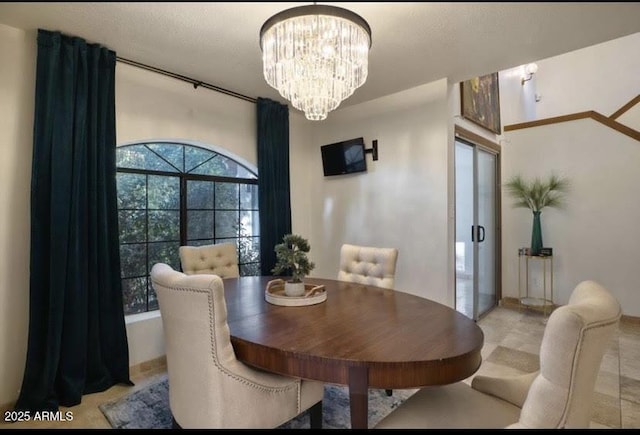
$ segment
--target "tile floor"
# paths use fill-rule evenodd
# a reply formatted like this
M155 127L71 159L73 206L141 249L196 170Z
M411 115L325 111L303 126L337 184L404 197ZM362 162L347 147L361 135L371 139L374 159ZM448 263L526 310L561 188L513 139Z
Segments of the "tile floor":
M640 322L623 319L604 354L596 384L593 400L592 428L616 428L621 429L640 428ZM497 307L478 322L485 335L485 344L483 348L483 363L477 374L516 374L530 372L539 369L539 349L548 316L536 311L519 308Z
M640 323L623 321L620 326L603 358L600 372L595 388L593 417L591 427L596 428L640 428ZM538 369L538 354L544 328L548 317L535 311L509 307L498 307L477 322L485 334L485 344L483 350L483 364L477 373L490 374L513 374L529 372ZM73 421L59 422L0 423L0 429L39 428L110 428L109 424L98 407L101 403L122 397L154 381L165 370L161 367L131 377L136 386L132 387L120 385L115 386L104 392L84 396L82 404L71 408L61 408L61 411L73 411ZM470 378L464 382L470 382Z

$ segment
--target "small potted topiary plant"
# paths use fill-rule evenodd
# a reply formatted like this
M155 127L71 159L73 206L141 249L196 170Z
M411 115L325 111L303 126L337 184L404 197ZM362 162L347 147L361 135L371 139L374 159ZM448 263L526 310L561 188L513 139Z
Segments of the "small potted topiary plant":
M292 277L285 282L285 287L284 291L287 296L302 296L305 292L305 286L302 280L314 269L315 264L308 259L307 254L310 250L310 246L307 240L299 235L293 234L286 234L283 238L283 242L275 246L275 250L277 262L271 273L278 275L283 274L287 274Z

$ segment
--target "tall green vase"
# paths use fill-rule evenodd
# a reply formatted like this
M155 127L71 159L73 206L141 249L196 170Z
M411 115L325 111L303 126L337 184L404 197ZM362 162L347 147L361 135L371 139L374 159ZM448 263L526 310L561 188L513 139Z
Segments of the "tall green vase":
M533 223L531 245L531 255L537 256L540 255L543 245L542 238L541 223L540 219L541 211L533 211Z

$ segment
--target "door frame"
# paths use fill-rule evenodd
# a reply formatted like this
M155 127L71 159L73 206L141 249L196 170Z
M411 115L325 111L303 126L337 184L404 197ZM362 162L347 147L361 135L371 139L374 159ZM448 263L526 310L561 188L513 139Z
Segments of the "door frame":
M494 267L496 291L496 306L500 305L502 298L502 239L501 224L502 213L501 166L501 148L499 144L455 124L454 127L454 141L453 145L455 149L455 141L460 139L472 145L496 155L496 195L495 202L496 208L495 213L496 229L495 252L495 263ZM455 276L454 279L454 301L457 301L457 286ZM453 250L454 254L454 265L455 263L455 243L456 237L454 224L454 246ZM454 191L454 222L456 222L455 195L455 188ZM484 314L478 314L478 319L482 318ZM454 172L455 170L455 155L454 157Z

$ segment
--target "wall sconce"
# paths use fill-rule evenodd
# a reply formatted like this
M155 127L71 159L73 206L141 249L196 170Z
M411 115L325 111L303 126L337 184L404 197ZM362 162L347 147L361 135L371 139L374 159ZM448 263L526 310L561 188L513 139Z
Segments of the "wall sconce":
M534 74L537 72L538 68L537 64L533 63L532 63L525 65L525 73L527 76L522 78L521 81L521 85L524 85L525 82L531 80Z

